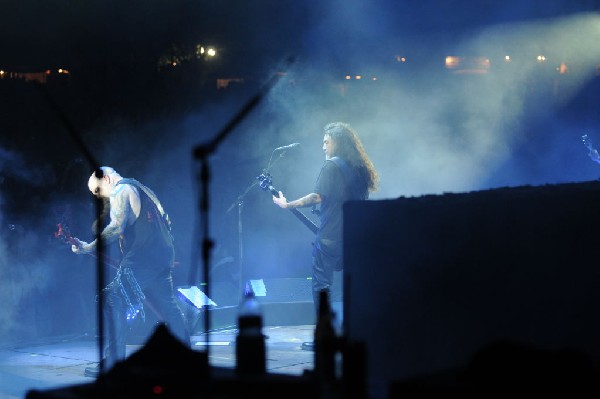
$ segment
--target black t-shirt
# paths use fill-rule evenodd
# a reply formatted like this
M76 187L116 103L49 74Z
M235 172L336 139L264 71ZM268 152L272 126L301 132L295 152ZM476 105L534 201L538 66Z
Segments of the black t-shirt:
M342 242L343 203L348 200L358 199L355 188L351 187L352 184L356 184L356 181L348 182L344 174L338 165L333 160L327 160L323 165L315 186L314 192L321 196L320 212L321 226L317 237Z

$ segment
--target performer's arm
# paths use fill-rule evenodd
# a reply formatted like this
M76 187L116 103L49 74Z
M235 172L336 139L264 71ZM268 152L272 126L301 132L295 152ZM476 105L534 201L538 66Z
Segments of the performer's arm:
M113 198L111 198L110 218L110 222L101 233L101 237L106 244L116 241L126 228L128 221L133 215L130 199L130 195L136 195L129 186L124 186L118 190ZM73 252L80 254L81 253L89 253L95 250L97 244L97 240L87 243L78 239L76 239L79 245L73 245L72 248Z
M311 193L294 201L288 202L280 190L279 197L273 196L273 202L279 206L284 209L289 209L296 208L307 207L321 203L321 196L316 193Z

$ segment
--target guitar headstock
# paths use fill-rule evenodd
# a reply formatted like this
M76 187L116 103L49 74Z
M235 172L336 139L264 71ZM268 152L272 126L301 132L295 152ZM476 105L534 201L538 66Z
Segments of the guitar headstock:
M54 232L54 237L61 240L66 243L71 244L75 244L75 241L68 227L68 226L58 222L57 227L57 231Z
M264 190L268 190L269 188L272 184L272 178L270 174L268 173L261 173L258 177L257 175L257 179L259 182L259 186Z

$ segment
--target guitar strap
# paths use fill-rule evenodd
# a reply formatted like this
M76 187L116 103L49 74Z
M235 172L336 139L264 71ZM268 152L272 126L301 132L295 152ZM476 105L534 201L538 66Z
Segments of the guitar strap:
M142 190L151 200L157 208L167 227L170 235L172 234L171 229L171 222L168 215L164 210L160 202L152 190L147 187L135 179L131 178L122 178L116 185L123 184L130 184ZM172 235L170 239L173 239Z

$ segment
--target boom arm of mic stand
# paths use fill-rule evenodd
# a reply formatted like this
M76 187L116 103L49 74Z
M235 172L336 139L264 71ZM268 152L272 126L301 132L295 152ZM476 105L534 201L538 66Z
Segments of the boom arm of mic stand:
M197 146L193 151L194 158L200 160L201 164L200 178L201 182L200 209L200 217L202 221L202 232L203 236L202 243L203 277L205 284L205 295L210 298L210 252L213 246L213 242L209 236L209 222L208 218L209 212L209 191L210 171L208 161L208 157L217 149L219 145L233 130L260 102L280 78L281 74L274 74L255 96L252 97L248 102L225 126L209 143ZM206 332L210 331L210 312L206 311L204 314L204 323ZM207 352L207 356L210 356L209 336L205 333L205 347ZM291 64L294 60L290 58L285 61L287 65Z

